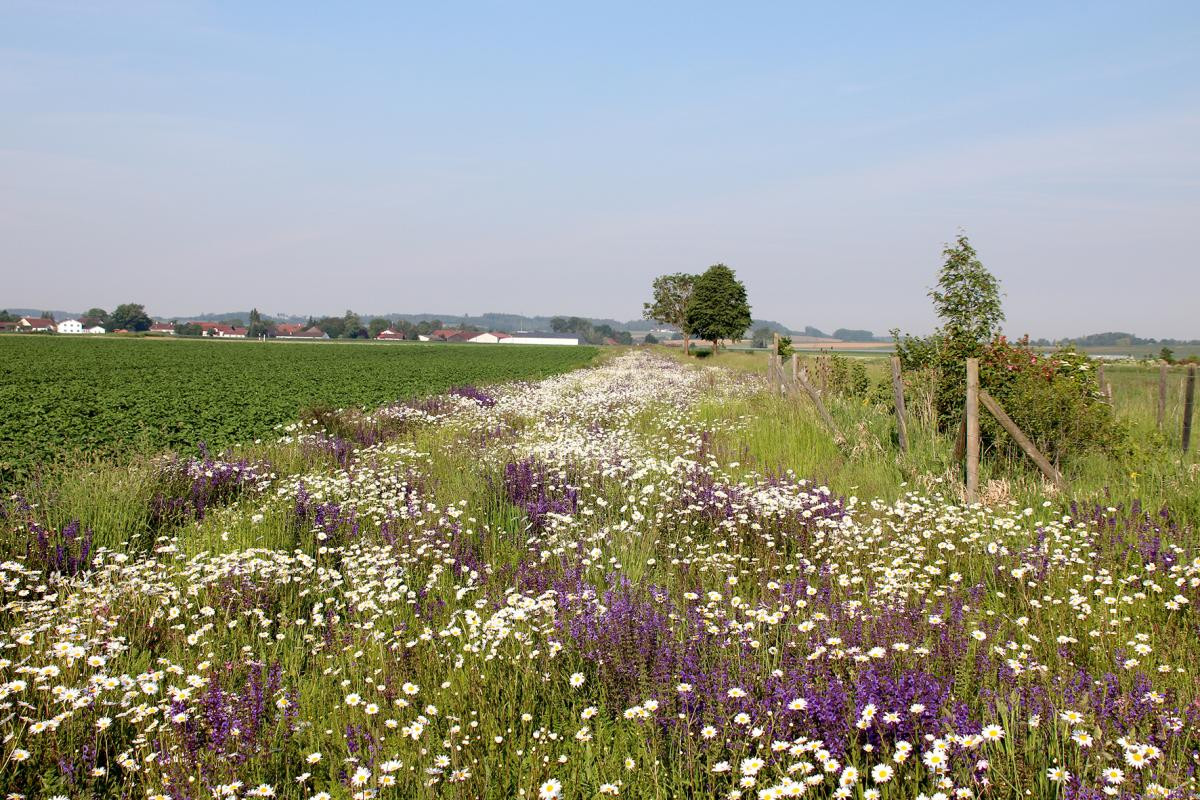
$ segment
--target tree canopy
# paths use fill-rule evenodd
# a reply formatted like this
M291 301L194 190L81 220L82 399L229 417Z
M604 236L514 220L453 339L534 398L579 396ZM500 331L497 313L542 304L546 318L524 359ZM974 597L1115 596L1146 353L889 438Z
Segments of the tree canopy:
M644 304L643 317L655 321L678 328L683 335L685 355L688 351L691 331L687 319L687 311L698 276L686 273L677 273L659 276L652 284L653 300Z
M689 331L698 338L712 341L715 353L721 340L736 339L743 335L752 322L745 286L737 279L734 271L724 264L717 264L712 266L696 279L690 302L687 307L686 322Z
M573 333L583 342L590 344L603 344L606 339L612 339L618 343L627 345L632 344L632 336L628 331L616 330L606 322L594 326L591 321L585 318L556 316L552 318L550 324L552 331L560 333Z
M118 306L108 318L112 329L122 329L130 331L145 331L149 329L152 323L142 304L126 303Z
M390 323L387 319L376 317L371 320L368 326L368 332L371 339L378 337L378 335L384 331L389 329Z
M936 311L943 322L943 331L953 341L961 345L973 345L989 340L1000 333L1000 324L1005 318L1001 305L1001 295L998 281L982 264L965 234L959 233L953 246L947 245L943 251L945 261L940 273L937 287L928 291Z
M753 331L752 338L752 345L756 348L765 348L771 346L774 340L774 331L770 328L766 326L760 326Z
M246 335L247 338L257 338L267 335L271 330L270 324L266 322L255 307L250 312Z

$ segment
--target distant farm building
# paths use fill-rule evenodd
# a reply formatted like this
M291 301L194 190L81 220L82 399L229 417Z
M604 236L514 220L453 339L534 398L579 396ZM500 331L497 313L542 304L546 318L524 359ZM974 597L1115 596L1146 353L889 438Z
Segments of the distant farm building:
M504 339L510 338L510 334L499 332L485 332L474 335L471 339L466 340L472 343L489 343L493 344L498 343Z
M475 334L465 331L454 329L439 329L430 332L428 335L418 335L419 341L432 342L465 342L470 340Z
M17 324L17 330L23 332L51 332L56 330L56 325L53 319L34 317L22 317Z
M501 340L501 344L529 344L552 345L579 345L579 340L576 335L563 333L542 332L517 332Z
M296 324L285 324L276 326L276 337L283 339L303 339L307 340L322 339L329 339L328 334L315 326L305 329L302 325Z
M379 333L375 338L378 340L402 340L406 338L403 333L389 328Z
M217 338L245 338L248 329L241 327L235 327L221 323L205 322L197 322L196 324L200 327L203 336Z
M149 333L156 334L175 335L176 331L174 325L169 323L153 323L149 329Z
M55 329L59 334L102 334L107 332L104 327L94 324L89 324L87 320L68 319L56 324Z

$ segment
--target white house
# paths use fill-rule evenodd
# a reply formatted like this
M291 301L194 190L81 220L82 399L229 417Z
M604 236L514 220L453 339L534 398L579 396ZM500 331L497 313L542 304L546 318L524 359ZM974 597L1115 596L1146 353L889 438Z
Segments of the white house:
M67 319L56 324L57 332L63 334L80 334L84 333L84 328L81 321L74 319Z
M106 329L102 326L96 325L85 329L84 332L88 334L106 334Z
M477 334L466 341L473 343L498 343L505 339L510 338L509 334L492 332L486 332Z
M569 334L538 332L518 332L499 340L499 343L510 344L568 345L579 345L579 340L577 336Z

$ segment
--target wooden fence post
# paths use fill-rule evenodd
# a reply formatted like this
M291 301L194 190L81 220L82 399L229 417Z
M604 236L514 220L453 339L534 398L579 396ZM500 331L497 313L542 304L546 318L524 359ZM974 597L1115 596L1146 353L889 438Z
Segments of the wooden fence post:
M1004 410L986 391L981 389L979 393L979 398L987 409L1043 473L1048 478L1061 490L1066 487L1062 476L1019 428Z
M834 436L836 442L840 445L845 440L842 436L816 390L808 380L804 370L800 370L796 376L796 384L805 391L815 406L822 421Z
M980 445L980 434L978 410L979 400L979 359L971 358L966 361L967 380L965 417L966 421L966 498L968 504L975 504L978 500Z
M1167 390L1167 381L1168 365L1165 363L1161 363L1159 371L1158 396L1157 413L1157 427L1159 431L1162 431L1165 421Z
M797 353L793 352L791 356L791 373L792 381L795 382L799 374L799 358Z
M909 442L908 438L906 412L900 358L893 355L891 362L894 402L897 419L899 444L902 452L909 453Z
M1185 455L1189 451L1192 424L1192 420L1195 396L1196 372L1196 365L1190 365L1188 369L1184 404L1182 430L1182 450Z

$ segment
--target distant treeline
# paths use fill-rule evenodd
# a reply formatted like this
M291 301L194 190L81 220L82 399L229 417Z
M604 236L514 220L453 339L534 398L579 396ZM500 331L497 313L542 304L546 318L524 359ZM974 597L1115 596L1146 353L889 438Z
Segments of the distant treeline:
M1057 340L1041 339L1032 340L1031 343L1038 346L1073 345L1084 347L1099 347L1152 345L1175 346L1191 346L1200 345L1200 340L1196 339L1186 340L1167 338L1160 339L1139 337L1134 334L1123 332L1106 332L1077 337Z

